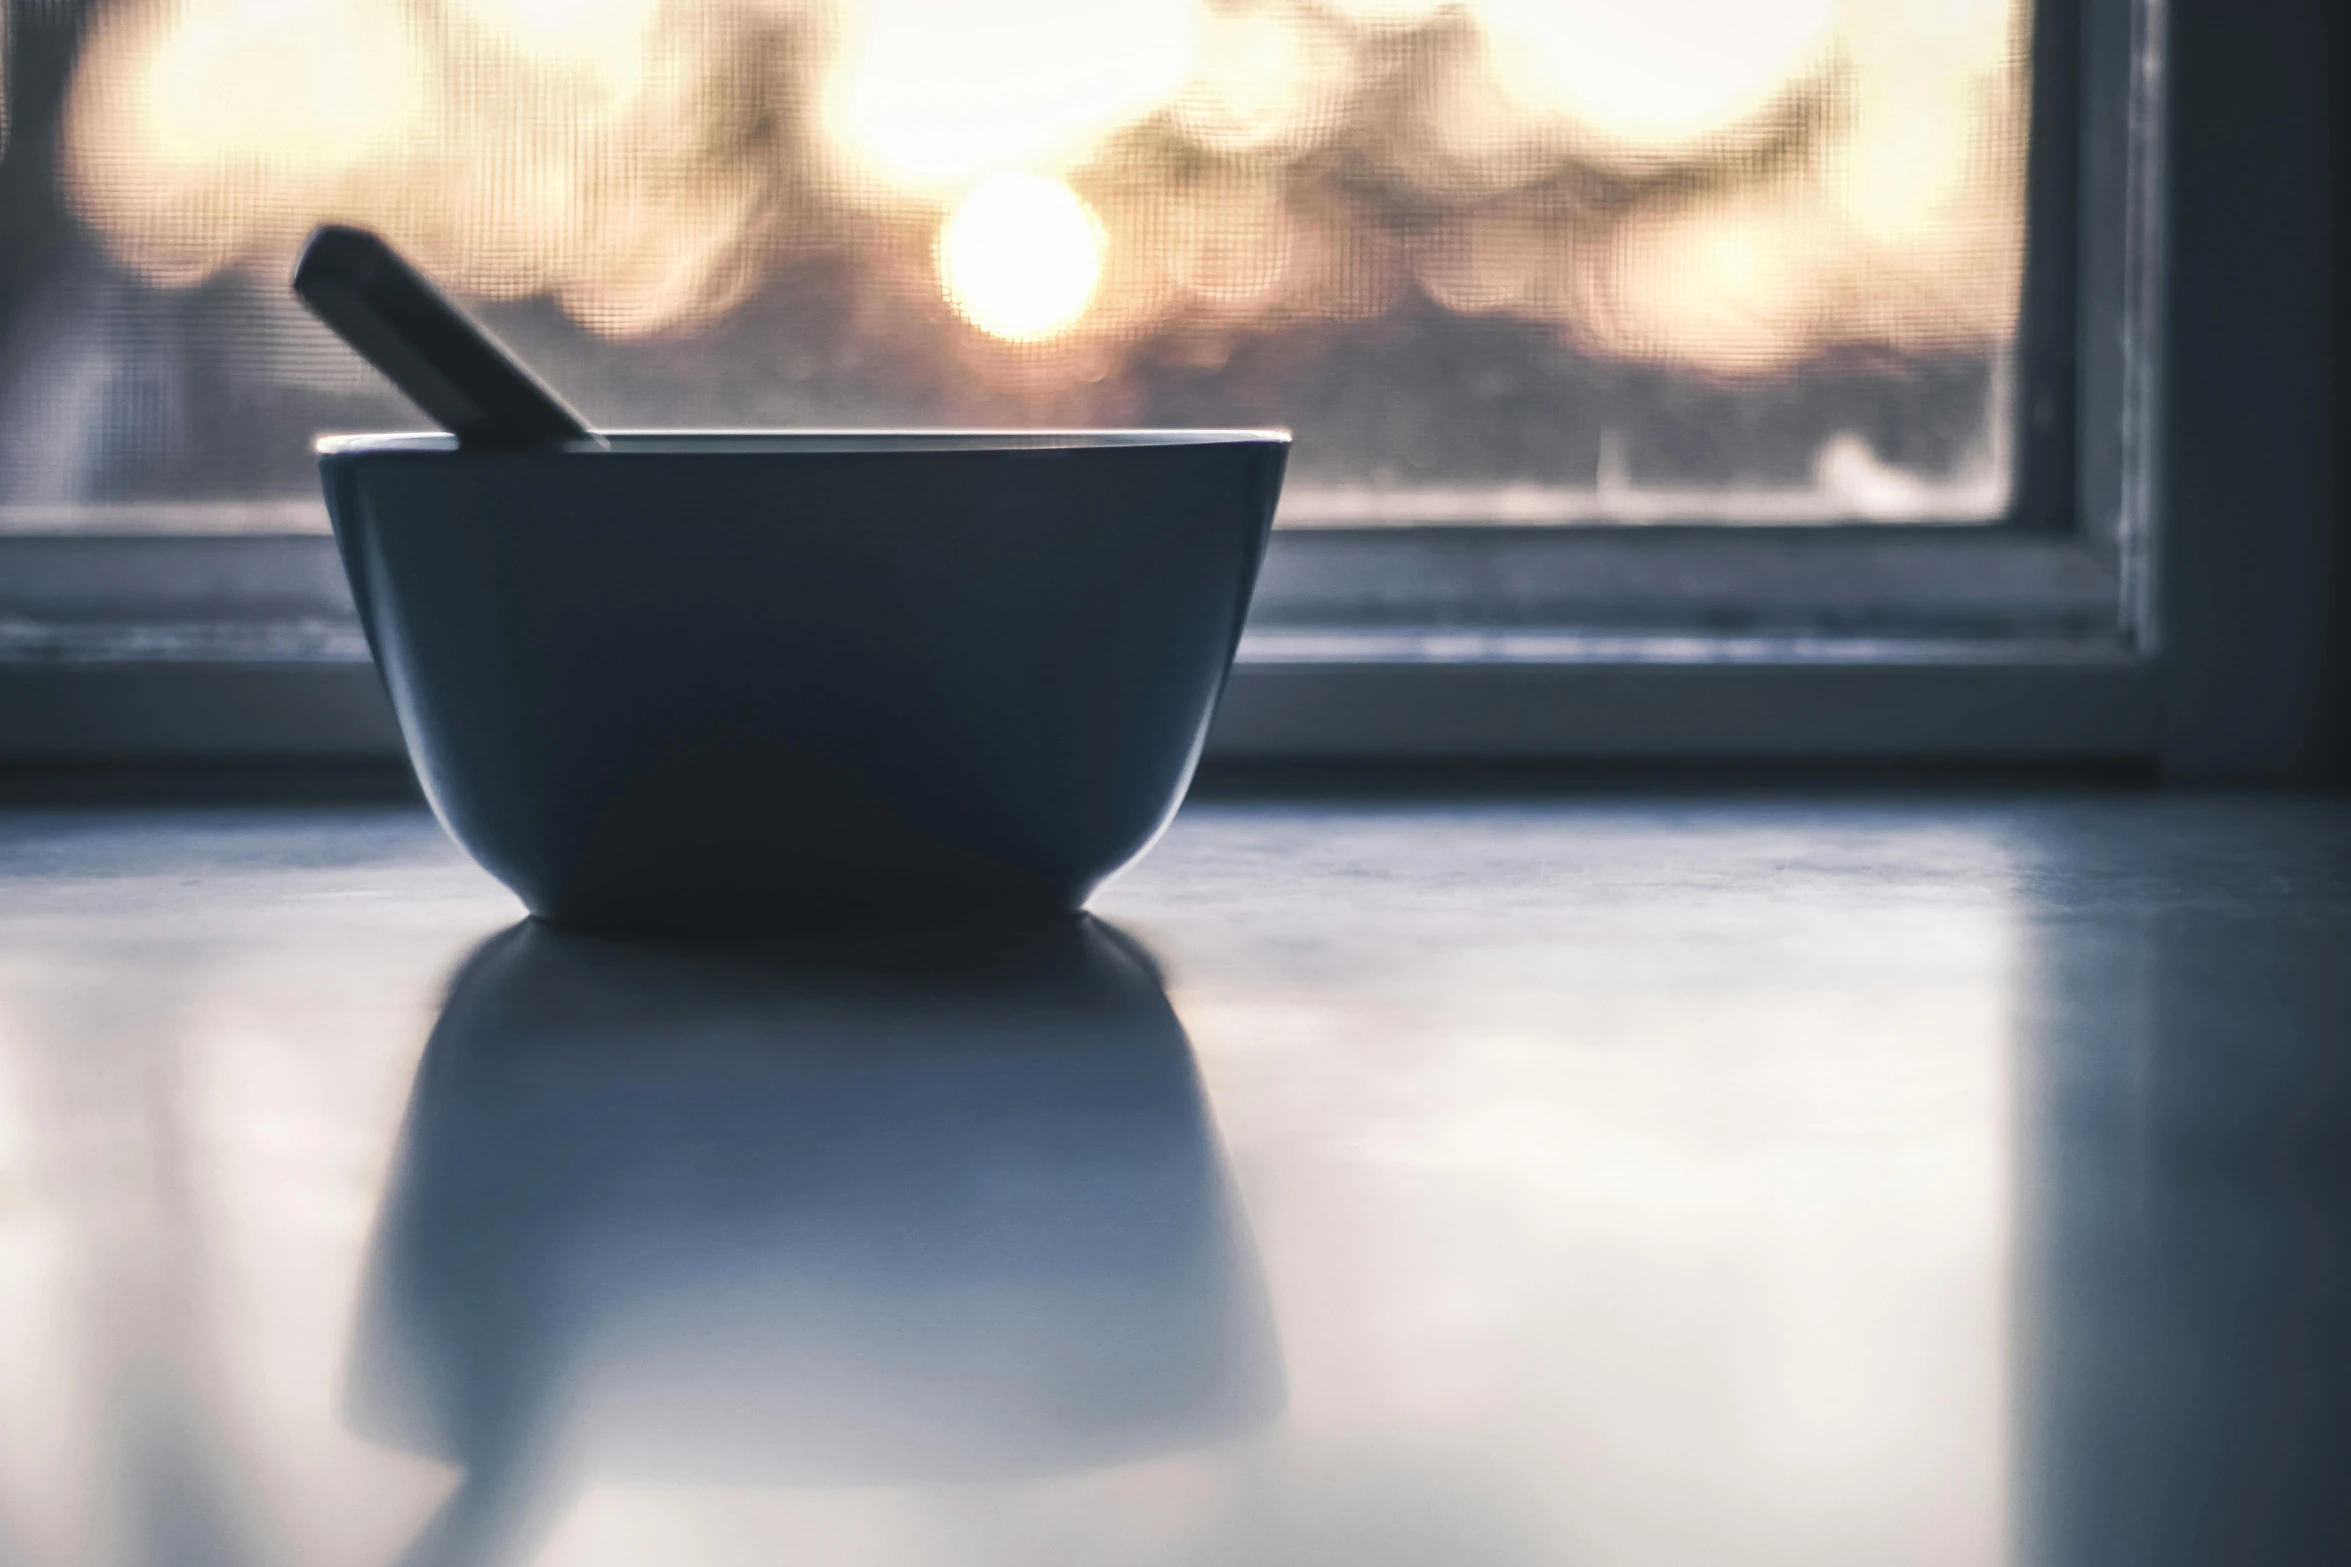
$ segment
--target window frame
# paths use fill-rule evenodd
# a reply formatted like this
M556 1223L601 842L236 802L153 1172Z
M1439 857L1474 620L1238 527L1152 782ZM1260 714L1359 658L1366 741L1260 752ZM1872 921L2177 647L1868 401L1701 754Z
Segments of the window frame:
M1276 541L1216 741L1225 755L1394 755L2152 759L2161 743L2154 542L2163 291L2164 0L2042 0L2036 18L2029 260L2020 347L2018 506L1999 524L1292 531ZM1610 635L1602 604L1644 625L1681 621L1685 635ZM2066 418L2039 405L2063 396Z
M1952 525L1466 527L1279 531L1207 751L1211 759L1543 756L2105 760L2155 757L2162 742L2155 544L2162 329L2165 0L2040 0L2035 43L2031 253L2021 342L2019 515L2004 523ZM358 639L331 540L315 534L0 536L0 757L396 756L400 738ZM2067 406L2049 417L2048 389L2062 386Z

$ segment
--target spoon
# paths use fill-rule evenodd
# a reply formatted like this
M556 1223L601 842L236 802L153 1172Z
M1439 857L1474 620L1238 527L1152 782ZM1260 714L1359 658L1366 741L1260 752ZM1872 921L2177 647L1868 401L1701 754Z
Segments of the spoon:
M379 236L358 227L330 224L314 229L296 266L291 286L314 314L430 417L456 435L462 449L525 450L584 440L605 446L580 416Z

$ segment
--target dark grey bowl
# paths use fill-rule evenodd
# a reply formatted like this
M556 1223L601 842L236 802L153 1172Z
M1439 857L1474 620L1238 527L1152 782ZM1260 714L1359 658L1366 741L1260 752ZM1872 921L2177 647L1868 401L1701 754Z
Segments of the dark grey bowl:
M1258 432L1089 432L1044 434L614 435L610 448L461 453L447 436L362 436L320 442L327 501L362 620L426 794L453 837L541 917L594 927L719 928L1069 912L1147 847L1179 803L1236 646L1279 489L1289 438Z

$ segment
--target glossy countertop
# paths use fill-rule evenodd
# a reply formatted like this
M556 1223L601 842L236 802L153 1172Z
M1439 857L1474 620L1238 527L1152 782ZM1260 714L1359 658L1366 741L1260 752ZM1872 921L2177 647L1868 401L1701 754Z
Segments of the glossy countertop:
M823 1563L830 1567L1391 1567L2323 1563L2351 1556L2351 805L2148 793L1684 793L1620 796L1203 800L1074 927L680 948L622 944L537 928L418 811L392 806L0 811L0 1564Z

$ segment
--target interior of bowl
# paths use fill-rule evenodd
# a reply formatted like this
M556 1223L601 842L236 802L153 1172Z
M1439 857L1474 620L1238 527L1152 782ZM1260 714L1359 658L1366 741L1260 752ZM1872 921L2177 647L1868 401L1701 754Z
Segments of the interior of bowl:
M906 452L1070 449L1285 443L1292 438L1287 430L1208 429L972 430L677 430L600 432L597 439L565 443L559 450L583 454L711 452ZM457 452L456 437L440 432L322 435L315 444L320 455L377 451Z

